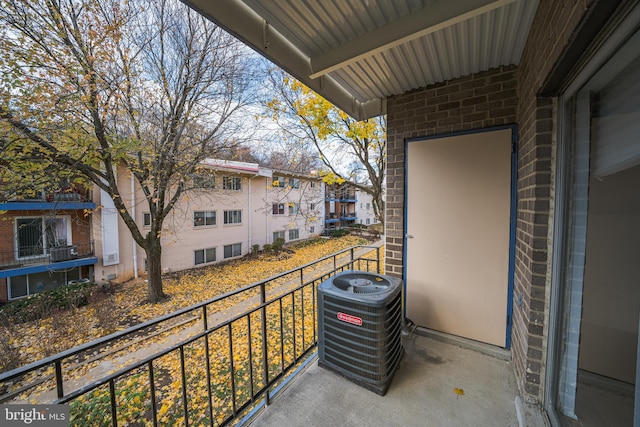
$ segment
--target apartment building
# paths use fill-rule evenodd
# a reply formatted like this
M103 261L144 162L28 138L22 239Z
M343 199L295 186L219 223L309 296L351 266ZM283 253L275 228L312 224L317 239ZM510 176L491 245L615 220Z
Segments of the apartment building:
M325 230L329 231L348 227L356 223L358 219L357 212L357 201L356 188L348 182L343 183L325 184Z
M323 188L318 177L265 168L253 163L212 160L205 161L205 170L194 177L194 189L185 194L166 219L162 231L162 263L164 272L178 271L223 261L246 255L257 245L260 249L266 244L271 244L280 236L287 243L308 238L322 233L324 215ZM95 281L125 280L145 273L145 251L134 242L128 229L117 213L109 196L96 188L94 195L100 213L94 216L93 231L96 241L96 254L98 258L95 274ZM150 217L142 191L127 172L123 171L118 177L120 188L129 190L121 193L132 215L143 231L150 225Z
M373 206L373 197L369 194L363 191L356 189L356 194L357 200L356 207L357 223L363 225L372 225L377 223L377 219L375 216Z
M318 235L323 232L324 206L324 188L319 177L266 168L253 163L207 160L202 171L193 177L193 189L185 194L166 219L162 231L162 263L164 272L179 271L240 257L250 252L255 245L260 248L282 237L286 244ZM137 277L145 273L146 259L144 250L136 244L108 194L96 187L91 190L63 187L52 193L39 192L32 198L7 200L0 203L0 302L7 302L75 281L90 279L100 283ZM129 173L122 167L117 176L120 192L132 216L144 234L150 225L150 216L142 190Z
M93 269L98 260L94 253L94 243L91 237L91 213L96 205L91 199L91 192L79 187L73 187L66 184L51 192L36 191L30 197L12 198L0 201L0 302L21 298L70 282L84 280L93 276Z

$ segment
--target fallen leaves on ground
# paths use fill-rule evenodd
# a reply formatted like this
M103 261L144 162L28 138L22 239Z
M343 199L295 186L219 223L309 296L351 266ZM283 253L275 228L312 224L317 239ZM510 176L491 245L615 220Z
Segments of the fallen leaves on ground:
M251 401L251 394L281 374L312 345L316 336L313 304L314 292L310 286L269 305L265 311L267 342L262 343L262 318L259 311L239 319L229 328L223 328L182 348L182 355L178 349L154 361L155 398L157 415L161 424L180 423L186 415L192 424L208 423L209 411L217 424L236 412L237 406ZM115 287L113 298L102 300L114 320L121 320L116 329L123 329L135 323L144 322L307 264L346 248L363 243L360 239L348 236L338 239L322 239L295 249L289 257L257 256L171 275L164 279L164 291L171 297L160 304L145 303L146 287L142 281ZM108 332L99 325L103 306L85 306L71 311L57 313L50 318L17 326L20 330L18 339L21 357L28 362L98 338ZM187 317L174 319L185 335L176 337L176 329L154 331L153 340L121 342L93 351L84 357L89 360L74 369L65 369L65 382L81 379L100 363L101 352L109 351L114 373L121 360L131 360L139 350L143 352L153 341L171 344L172 340L182 340L201 331L202 318L190 313ZM113 382L120 426L135 420L140 424L151 423L150 412L151 401L149 368L142 366ZM73 425L95 425L110 424L110 393L107 385L81 396L72 403ZM213 321L221 322L260 303L243 294L208 305L208 313ZM299 272L291 277L285 276L267 289L268 300L300 285L301 276ZM313 274L334 267L331 259L304 270L302 280L311 280ZM37 375L49 379L35 388L36 393L51 392L52 382L50 369ZM34 389L20 397L33 402ZM209 382L211 386L212 400L207 399ZM350 255L348 251L340 262L348 262ZM375 259L375 249L366 256ZM184 411L185 397L188 410ZM266 346L267 356L262 355Z

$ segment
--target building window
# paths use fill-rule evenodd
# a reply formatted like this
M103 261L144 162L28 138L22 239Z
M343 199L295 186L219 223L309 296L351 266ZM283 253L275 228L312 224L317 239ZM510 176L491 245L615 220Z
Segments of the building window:
M240 210L225 210L224 213L224 224L238 224L242 223L242 211Z
M284 240L285 238L285 231L283 230L281 231L273 232L273 242L280 238Z
M144 213L143 214L143 226L148 227L151 225L151 217L150 213L146 212Z
M298 213L299 211L299 203L291 203L288 205L288 209L289 215L293 215Z
M19 258L43 256L49 253L50 248L65 246L71 244L71 236L70 223L66 217L31 217L27 218L18 218L15 223L16 229L16 245Z
M41 272L7 278L8 296L10 300L21 298L31 295L63 285L67 284L70 280L81 280L80 267L54 271Z
M314 211L315 211L316 206L315 203L311 203L309 206L309 210Z
M310 230L308 231L312 234L315 233L315 226L310 226Z
M370 210L371 208L370 203L367 203L366 206L366 210Z
M216 224L216 211L195 211L194 214L193 221L194 227L211 226Z
M283 203L277 204L278 203L274 204L273 203L272 210L273 215L284 215L285 211L285 207Z
M272 186L274 187L283 188L285 185L285 178L283 177L274 177L272 182Z
M194 188L205 189L211 189L209 190L215 189L215 176L208 174L204 174L200 175L193 175L193 184Z
M310 188L315 188L316 184L316 183L315 181L311 181L310 184Z
M224 259L240 256L242 255L242 244L240 243L235 243L237 244L228 245L224 246Z
M288 186L292 188L296 188L296 189L300 187L300 180L295 178L289 178L288 182Z
M216 248L215 247L211 248L208 248L194 251L195 265L203 264L217 261L216 260Z
M290 229L289 232L289 240L295 240L299 239L299 229Z
M370 225L370 218L367 218L366 221L366 225Z
M565 105L558 104L558 109L564 113L558 119L559 127L566 130L558 141L557 177L564 177L555 184L554 253L550 285L552 306L549 327L549 342L554 344L549 355L550 395L555 397L546 401L547 410L557 417L578 418L583 425L599 424L594 415L585 410L584 416L580 410L587 405L585 396L591 388L582 378L583 369L598 377L630 383L637 377L637 344L635 339L628 339L628 331L638 332L638 301L640 297L637 261L638 244L640 208L637 202L632 209L629 200L640 200L640 139L640 104L638 95L640 90L640 31L634 34L615 52L608 40L583 68L595 72L588 80L584 75L578 89L575 81L567 87L574 88L564 93ZM601 413L605 418L619 413L617 408ZM632 399L628 399L629 422L634 408ZM638 412L638 391L636 387L636 423ZM631 356L623 359L622 354Z
M223 190L240 191L242 190L242 179L239 177L223 177Z
M28 275L20 276L12 277L8 278L9 299L13 299L25 297L30 295L28 281Z

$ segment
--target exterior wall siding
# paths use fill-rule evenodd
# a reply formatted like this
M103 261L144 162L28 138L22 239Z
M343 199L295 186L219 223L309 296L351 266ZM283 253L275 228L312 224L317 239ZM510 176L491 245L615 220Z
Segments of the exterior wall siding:
M204 266L211 263L195 264L195 251L215 248L216 258L214 262L224 261L224 246L241 244L241 256L249 253L254 245L262 246L273 243L273 231L285 231L285 242L303 240L321 233L323 226L323 187L319 178L299 177L299 189L286 185L282 188L273 187L273 178L269 176L259 176L252 172L242 172L220 169L213 172L215 176L215 189L190 190L175 206L165 220L162 232L162 265L164 274ZM96 213L93 224L98 262L94 279L99 283L110 281L125 281L135 276L133 257L133 237L122 219L118 217L119 255L119 264L107 266L103 265L101 240L102 236L100 213ZM143 214L149 210L140 186L135 183L135 219L143 235L149 231L149 227L143 225ZM118 175L122 196L127 207L131 210L130 174L123 169ZM214 211L216 215L216 225L194 226L194 211ZM226 210L241 210L241 224L224 224L224 214ZM241 187L240 191L223 189L223 177L240 177ZM144 249L136 245L136 265L139 274L143 276L146 256ZM285 215L272 215L272 203L284 203ZM290 229L298 229L298 238L291 239L289 233ZM298 213L289 213L289 205L298 204ZM100 190L94 189L94 198L100 205ZM274 175L284 175L287 180L294 175L273 171ZM310 182L315 180L316 184L312 189ZM311 212L310 204L315 204L315 209Z
M376 222L373 209L373 199L371 195L359 190L356 191L357 199L356 209L357 215L357 224L370 225L375 224Z

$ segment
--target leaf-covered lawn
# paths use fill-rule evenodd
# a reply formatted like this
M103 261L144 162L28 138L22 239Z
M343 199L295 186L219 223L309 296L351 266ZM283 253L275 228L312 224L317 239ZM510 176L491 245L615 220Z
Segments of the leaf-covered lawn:
M119 425L153 425L153 407L160 425L183 425L186 412L190 425L220 424L236 413L237 408L250 403L252 394L280 376L313 345L316 337L312 286L267 305L264 328L260 310L153 361L152 368L145 365L116 379L113 386ZM349 247L366 243L358 238L348 236L336 239L305 242L280 255L262 255L166 276L164 282L165 292L171 297L162 303L150 304L146 302L145 284L142 280L115 287L112 295L91 302L88 306L54 314L48 318L5 329L4 333L10 332L9 342L18 349L24 363L67 349L123 328L161 316L309 263ZM76 389L154 352L149 350L152 345L166 348L202 331L202 318L191 312L177 328L157 332L152 338L139 341L134 339L96 350L85 356L90 359L74 368L64 368L65 391ZM71 426L90 426L111 425L110 390L107 384L80 396L71 402ZM249 295L242 294L207 306L210 327L229 319L235 309L235 315L257 305L257 300L248 300ZM19 400L37 403L54 399L53 367L27 377L26 382L43 381L18 396ZM291 277L285 277L266 289L267 299L299 285L300 272ZM305 281L320 270L334 267L332 259L305 272ZM109 353L109 369L100 371L106 359L101 359L105 352ZM263 353L263 331L266 332L266 357ZM374 259L375 250L366 256ZM151 376L154 384L152 397Z
M319 239L310 244L303 244L292 248L295 253L240 259L227 263L191 270L181 275L173 274L164 278L164 291L170 296L166 301L156 304L146 303L146 285L142 279L114 286L113 295L94 301L90 305L71 310L58 312L44 319L17 325L6 325L0 329L0 339L18 351L21 364L26 364L145 321L158 317L212 298L221 294L295 268L346 248L365 243L362 239L346 236L338 239ZM0 371L4 371L5 358L0 358Z

